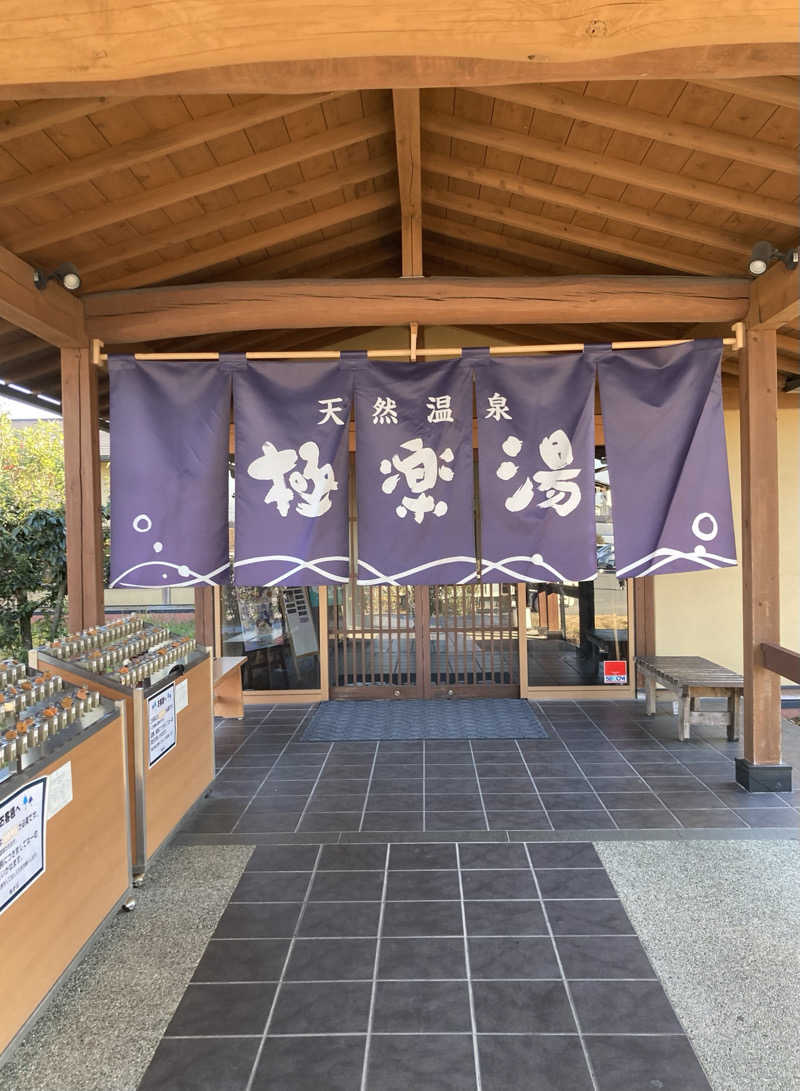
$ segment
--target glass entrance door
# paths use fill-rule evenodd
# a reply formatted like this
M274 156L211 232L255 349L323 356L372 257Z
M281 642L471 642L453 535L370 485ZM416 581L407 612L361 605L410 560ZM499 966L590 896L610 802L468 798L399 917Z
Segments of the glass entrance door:
M350 585L330 589L328 623L331 691L333 697L397 698L445 696L519 696L519 633L516 603L516 584L443 585L412 587L362 587Z

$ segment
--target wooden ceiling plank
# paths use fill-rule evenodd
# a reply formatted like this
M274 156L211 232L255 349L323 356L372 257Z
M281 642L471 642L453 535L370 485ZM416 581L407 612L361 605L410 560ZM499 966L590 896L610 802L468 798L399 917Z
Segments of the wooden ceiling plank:
M79 117L83 117L103 108L119 105L122 100L105 97L35 101L0 112L0 144Z
M0 365L13 360L41 351L48 350L49 346L36 337L30 336L25 336L10 342L3 342L0 346Z
M550 140L514 133L494 127L461 121L449 115L426 110L423 116L423 130L514 152L527 159L536 160L636 186L684 198L694 203L705 203L761 218L768 217L796 228L797 212L794 204L704 181L605 155L586 151Z
M690 323L737 322L745 316L750 304L749 279L649 275L614 277L551 277L450 279L429 278L337 280L303 279L196 284L88 294L83 300L90 335L106 342L142 341L195 334L275 327L311 328L346 323L354 325L456 324L460 322L614 322L636 321Z
M401 213L402 260L402 276L407 277L423 276L421 176L422 172L420 115L420 90L396 89L393 93L393 102L398 178Z
M34 268L4 248L0 247L0 317L50 343L61 347L82 346L88 343L86 338L83 307L82 303L58 284L51 284L43 291L36 288L33 278Z
M779 106L786 107L796 110L800 109L800 89L796 80L782 76L734 79L692 79L692 82L704 87L708 87Z
M636 260L660 269L673 269L701 275L717 275L729 271L720 264L641 244L631 240L577 226L573 223L553 220L482 200L478 201L449 192L424 187L423 200L438 207L512 226L531 233L579 244L590 248Z
M104 290L117 290L162 282L214 266L230 259L297 238L396 205L398 198L394 191L380 191L358 200L257 232L203 250L195 251L186 256L108 281Z
M696 244L702 242L719 249L728 250L739 255L749 255L751 248L749 241L735 235L705 227L701 224L661 214L649 209L575 190L536 181L513 173L473 165L457 159L436 155L427 155L425 161L426 170L464 179L524 198L552 203L598 216L689 239Z
M357 122L333 128L315 137L269 149L195 175L186 177L140 194L113 201L94 209L20 232L8 238L8 246L16 253L30 253L50 244L163 208L172 204L274 171L392 131L393 121L391 111L386 111Z
M394 215L380 217L361 228L357 228L348 233L295 249L281 255L241 267L230 276L230 280L266 279L283 275L290 271L302 269L308 266L318 267L326 259L333 255L342 254L351 249L363 246L395 234L399 231L399 218Z
M748 321L749 326L754 329L776 329L800 318L800 265L796 266L792 271L788 271L780 261L752 282L752 306Z
M617 129L661 142L740 162L748 163L789 174L797 174L800 170L796 152L792 149L661 116L633 107L615 105L600 99L550 87L528 85L497 88L482 88L482 93L611 129Z
M0 190L0 205L13 205L36 195L53 192L107 173L111 173L238 131L274 118L286 116L323 100L330 95L319 94L308 96L286 96L264 97L165 129L159 130L88 155L59 166L7 182Z
M279 190L271 191L267 195L231 204L219 210L173 224L169 227L134 239L130 242L112 248L89 261L81 260L81 272L87 274L109 266L114 266L131 258L216 231L223 227L280 212L284 209L335 192L345 185L355 185L395 170L394 157L385 156L380 158L366 161L340 171L332 171L311 180ZM87 277L86 284L88 288L96 278Z
M487 248L509 254L526 261L551 266L557 273L612 275L622 272L622 268L583 257L555 248L549 248L526 239L522 240L504 233L491 231L473 224L465 225L451 218L437 215L426 209L423 215L423 227L426 232L432 232L446 238L461 241L473 246Z

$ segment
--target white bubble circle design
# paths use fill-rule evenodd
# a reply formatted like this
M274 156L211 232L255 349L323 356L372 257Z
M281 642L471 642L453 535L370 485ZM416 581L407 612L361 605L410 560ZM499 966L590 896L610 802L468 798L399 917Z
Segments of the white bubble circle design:
M692 532L694 536L704 541L711 541L718 535L718 524L716 519L711 513L705 512L697 515L692 524ZM701 526L703 520L709 521L709 529L703 530Z
M178 574L183 577L187 577L190 575L190 571L189 567L185 565L178 566Z
M153 548L154 552L159 553L163 550L163 543L159 541L153 542Z
M537 565L541 565L543 562L543 558L542 554L536 552L531 559L533 564Z
M148 515L143 513L138 515L133 519L132 524L134 530L140 533L145 533L152 529L152 521Z

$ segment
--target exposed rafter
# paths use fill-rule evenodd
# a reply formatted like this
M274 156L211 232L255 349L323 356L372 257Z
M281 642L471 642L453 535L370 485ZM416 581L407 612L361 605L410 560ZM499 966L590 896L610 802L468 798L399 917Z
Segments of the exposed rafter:
M424 111L422 129L441 135L507 151L523 157L584 172L588 174L650 189L658 193L683 198L692 202L708 204L762 219L766 218L795 227L797 222L797 211L794 204L715 183L702 181L680 174L645 166L603 153L588 152L550 140L510 131L494 126L478 124L435 111Z
M797 80L782 76L738 79L693 79L692 83L778 106L790 108L796 110L800 109L800 89Z
M483 88L481 92L518 104L656 140L728 159L790 174L797 174L800 170L796 153L790 149L754 139L732 135L722 131L664 117L630 106L617 104L568 91L549 87L524 85L498 88Z

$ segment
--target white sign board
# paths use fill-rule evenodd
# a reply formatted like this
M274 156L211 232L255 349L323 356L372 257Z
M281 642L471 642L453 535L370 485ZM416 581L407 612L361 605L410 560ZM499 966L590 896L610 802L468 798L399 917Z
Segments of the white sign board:
M306 655L317 654L319 649L315 625L311 611L307 588L303 587L283 589L284 608L293 651L296 658Z
M188 690L188 680L185 679L175 684L175 706L176 712L180 712L189 705Z
M174 684L169 686L147 699L149 756L148 767L152 768L164 755L176 745L177 738L176 730L175 689Z
M28 783L0 803L0 915L45 871L45 808L46 778L42 777Z
M46 819L49 820L73 800L72 786L72 779L71 762L68 761L48 776L47 799Z

